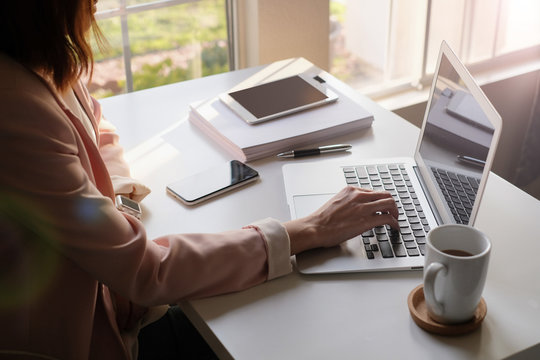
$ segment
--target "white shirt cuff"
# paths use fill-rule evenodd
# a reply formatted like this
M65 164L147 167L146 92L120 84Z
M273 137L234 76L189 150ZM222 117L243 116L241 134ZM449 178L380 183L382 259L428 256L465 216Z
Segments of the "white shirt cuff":
M278 221L274 219L269 218L253 222L251 225L257 227L263 235L265 241L266 241L268 256L268 280L270 280L287 274L292 271L292 266L290 256L290 241L289 236L284 226Z
M114 189L115 195L124 195L138 202L142 201L151 191L148 187L136 180L128 177L117 175L111 175L110 177Z

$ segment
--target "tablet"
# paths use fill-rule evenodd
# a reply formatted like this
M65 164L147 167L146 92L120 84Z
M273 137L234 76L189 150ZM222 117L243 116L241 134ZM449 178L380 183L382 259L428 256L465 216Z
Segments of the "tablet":
M332 91L328 89L324 81L318 76L300 74L235 91L228 92L220 95L219 98L224 103L246 122L250 124L254 124L258 123L315 107L331 103L337 100L338 96Z

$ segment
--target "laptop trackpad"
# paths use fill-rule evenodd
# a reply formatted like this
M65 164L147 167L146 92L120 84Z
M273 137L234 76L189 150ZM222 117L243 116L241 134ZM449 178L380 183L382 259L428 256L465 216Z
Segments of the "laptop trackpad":
M295 212L296 218L300 218L308 215L312 213L319 208L336 194L327 194L305 195L299 195L293 196L293 204Z

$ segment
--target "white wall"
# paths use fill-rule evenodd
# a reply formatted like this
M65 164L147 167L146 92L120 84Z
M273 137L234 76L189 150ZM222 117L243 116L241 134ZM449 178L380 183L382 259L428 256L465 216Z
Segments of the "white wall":
M324 70L329 70L329 0L238 0L238 50L238 68L242 68L269 63L287 58L303 57Z

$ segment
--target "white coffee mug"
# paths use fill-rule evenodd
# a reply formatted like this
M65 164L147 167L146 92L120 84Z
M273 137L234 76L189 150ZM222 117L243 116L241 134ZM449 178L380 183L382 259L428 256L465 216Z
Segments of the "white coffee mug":
M491 245L486 235L471 226L454 224L438 226L428 233L426 251L424 271L424 294L429 316L435 321L445 324L453 324L465 322L471 320L480 301L486 279Z

